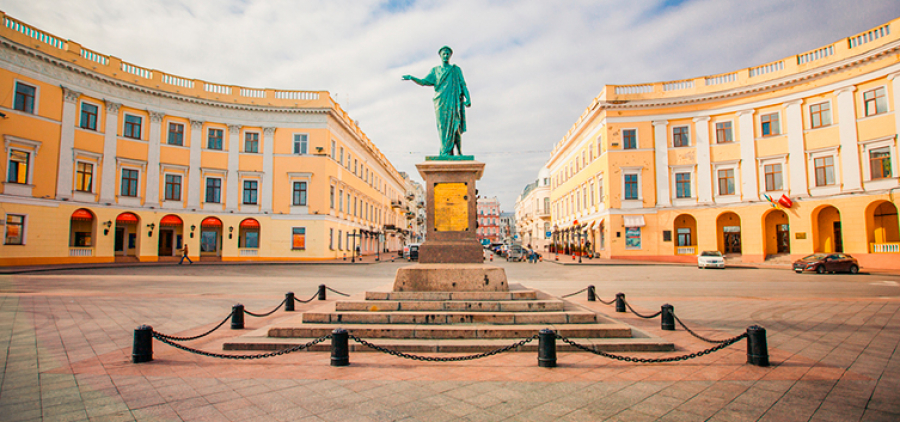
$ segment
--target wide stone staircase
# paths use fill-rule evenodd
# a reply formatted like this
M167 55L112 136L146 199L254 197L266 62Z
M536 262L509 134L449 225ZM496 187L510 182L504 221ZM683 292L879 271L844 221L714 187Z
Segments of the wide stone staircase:
M511 283L508 292L393 292L387 288L328 303L266 327L249 332L224 344L224 350L276 350L303 344L330 333L337 328L346 329L350 334L382 347L405 352L480 352L502 347L537 334L541 329L548 328L581 344L605 351L674 351L673 343L650 335L584 306ZM538 340L518 347L519 352L537 350ZM351 350L365 351L372 350L351 340ZM330 350L329 341L313 346L310 350ZM559 350L578 350L559 341Z

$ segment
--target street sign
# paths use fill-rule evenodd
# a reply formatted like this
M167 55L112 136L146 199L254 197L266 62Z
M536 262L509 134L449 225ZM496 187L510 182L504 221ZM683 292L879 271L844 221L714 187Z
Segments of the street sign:
M482 239L481 242L482 245L485 246L489 245L490 243L491 242L487 239Z
M552 236L552 232L548 231L545 234L545 238L551 238Z

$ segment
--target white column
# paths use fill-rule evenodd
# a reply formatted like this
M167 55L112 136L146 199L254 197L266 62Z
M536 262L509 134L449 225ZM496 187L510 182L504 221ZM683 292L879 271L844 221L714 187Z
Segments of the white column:
M198 209L200 205L201 194L203 190L201 175L201 163L202 133L203 121L190 120L191 129L190 142L188 194L188 207L194 209Z
M696 154L697 176L696 184L697 188L697 199L699 204L712 203L712 190L711 165L709 135L709 116L701 116L693 119L694 125L693 133L695 134L696 144Z
M895 94L900 92L900 73L888 74L888 78L892 83L893 92L895 93L893 96L893 107L890 108L894 111L895 125L895 131L900 132L900 111L900 95ZM892 166L893 176L896 176L896 172L900 169ZM896 161L893 157L897 155L897 151L892 151L892 159Z
M150 117L150 127L147 159L146 184L145 206L151 206L158 207L160 204L159 185L160 187L160 153L161 131L161 123L164 117L164 113L148 110Z
M746 110L738 112L740 131L740 138L739 138L741 157L741 192L743 201L759 201L757 177L757 169L758 165L756 160L754 132L754 117L755 110Z
M239 153L240 141L239 137L241 125L228 125L229 137L229 147L227 155L228 158L227 163L228 168L226 185L227 183L226 209L231 210L236 210L240 201L239 179L238 175L239 163Z
M74 170L74 142L77 111L77 101L81 93L62 87L64 95L64 100L62 114L59 155L56 194L56 200L67 200L72 198L73 185L72 181Z
M808 197L808 181L802 118L802 100L797 100L785 103L786 109L787 136L788 138L788 157L789 175L787 188L789 192L788 196L797 197Z
M854 97L855 87L849 86L835 91L837 95L837 106L840 146L842 185L842 192L862 191L861 183L860 162L856 121L856 111Z
M264 212L271 212L273 208L273 186L274 182L273 169L274 139L275 127L264 127L263 150L263 165L262 188L262 206L261 210ZM308 189L312 188L311 184Z
M118 118L118 112L121 104L106 101L106 121L104 137L104 142L100 198L100 203L116 203L116 194L115 189L116 183L116 165Z
M669 186L668 152L667 133L667 127L668 121L653 121L655 157L656 164L655 168L656 184L656 206L666 207L671 205Z

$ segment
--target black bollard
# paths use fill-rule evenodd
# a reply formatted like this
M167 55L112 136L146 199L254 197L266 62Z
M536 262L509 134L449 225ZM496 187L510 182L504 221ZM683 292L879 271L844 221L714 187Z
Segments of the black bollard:
M549 368L557 366L556 345L555 341L556 339L556 332L547 328L540 330L539 335L538 363L540 367L545 367Z
M244 329L244 306L241 304L235 304L233 307L231 319L231 329Z
M661 308L661 330L673 331L675 330L674 313L674 309L672 305L668 304L664 304Z
M769 360L767 348L766 331L764 328L757 325L754 325L747 328L747 362L753 365L758 366L765 367L769 366Z
M295 297L293 292L287 292L285 296L285 311L288 312L294 312L295 310Z
M153 330L151 326L145 325L141 325L134 330L133 347L133 354L132 359L133 363L140 363L152 361L153 357L152 343L153 337Z
M616 308L616 312L622 313L626 312L625 301L625 294L623 293L617 293L616 296L615 302Z
M322 301L326 300L326 287L324 284L320 284L318 288L318 300Z
M596 301L596 299L595 286L591 285L589 285L587 289L587 300L590 301Z
M349 334L344 328L338 328L332 331L331 363L331 366L349 366L349 346L348 344Z

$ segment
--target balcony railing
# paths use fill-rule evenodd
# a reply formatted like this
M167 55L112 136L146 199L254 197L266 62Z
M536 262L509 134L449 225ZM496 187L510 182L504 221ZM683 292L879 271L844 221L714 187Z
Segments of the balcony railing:
M900 243L871 243L871 253L900 253Z
M94 249L93 247L69 247L69 257L92 257Z
M239 256L244 257L257 257L258 255L258 249L254 248L243 248L239 250Z
M696 246L678 246L676 249L676 255L696 255Z

